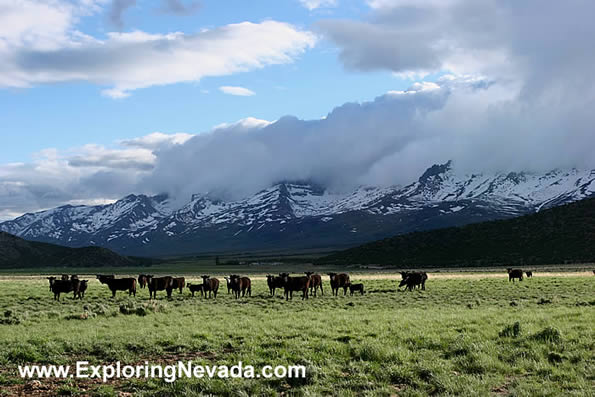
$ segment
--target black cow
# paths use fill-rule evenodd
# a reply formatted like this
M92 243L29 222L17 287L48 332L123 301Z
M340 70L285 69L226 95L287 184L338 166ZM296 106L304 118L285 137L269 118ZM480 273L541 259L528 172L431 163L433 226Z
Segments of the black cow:
M406 286L406 290L412 291L415 287L425 290L425 283L428 277L426 272L403 272L402 277L403 277L398 287Z
M364 284L360 283L356 284L349 284L350 295L353 295L355 291L356 292L360 292L361 295L364 295Z
M61 280L54 280L51 286L51 290L54 294L54 299L60 301L60 293L67 293L75 291L79 281L75 282L69 280L65 280L59 279ZM76 291L75 296L76 298Z
M178 289L181 295L186 284L185 282L185 278L183 277L172 278L172 289Z
M274 276L269 274L269 275L265 276L267 277L267 284L269 288L269 291L270 295L274 296L277 288L283 288L284 284L284 279L280 276Z
M524 280L523 279L523 273L522 269L517 269L507 268L507 270L509 277L509 283L510 281L514 282L515 279L518 279L520 281Z
M136 296L136 286L137 280L134 278L124 278L120 279L98 275L97 278L102 284L106 284L112 293L112 298L115 298L117 291L124 291L128 290L129 296L132 295Z
M533 274L532 271L526 271L525 273L527 278L532 278Z
M190 291L192 293L192 297L194 297L196 292L200 291L202 297L203 293L203 285L201 284L195 284L187 283L187 287Z
M75 292L75 296L82 300L83 299L88 286L88 280L80 280L77 285L74 292Z

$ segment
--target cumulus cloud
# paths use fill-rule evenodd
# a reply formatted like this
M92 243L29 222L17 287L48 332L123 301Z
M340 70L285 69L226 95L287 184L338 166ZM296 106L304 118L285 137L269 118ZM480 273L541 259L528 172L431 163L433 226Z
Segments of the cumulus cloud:
M141 31L121 32L110 32L105 39L94 38L75 29L81 17L101 9L101 0L57 0L45 2L6 0L0 0L0 5L7 9L0 14L0 87L30 87L38 84L75 81L85 81L108 87L101 92L105 95L114 98L124 98L134 90L151 86L196 81L208 76L221 76L263 68L269 65L289 63L306 50L315 44L316 38L312 33L298 29L290 24L269 20L258 23L245 22L222 26L192 34L177 32L154 34ZM110 14L115 22L119 23L123 10L134 3L122 0L114 2Z
M238 86L222 86L218 88L222 92L229 95L240 96L251 96L255 95L255 92L251 90L244 87Z

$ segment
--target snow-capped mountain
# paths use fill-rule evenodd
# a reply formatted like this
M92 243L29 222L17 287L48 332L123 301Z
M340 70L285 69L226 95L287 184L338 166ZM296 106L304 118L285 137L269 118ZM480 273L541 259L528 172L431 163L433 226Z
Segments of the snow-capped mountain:
M101 245L126 254L145 255L165 255L220 251L324 247L349 245L411 231L458 225L474 222L518 216L589 197L595 196L595 170L554 170L545 174L519 173L491 174L457 174L449 163L431 166L417 181L404 187L361 187L352 192L339 194L306 182L282 182L242 200L226 202L204 195L196 195L182 208L172 209L166 196L130 195L112 204L99 206L65 206L20 217L0 224L0 230L28 239L72 246Z

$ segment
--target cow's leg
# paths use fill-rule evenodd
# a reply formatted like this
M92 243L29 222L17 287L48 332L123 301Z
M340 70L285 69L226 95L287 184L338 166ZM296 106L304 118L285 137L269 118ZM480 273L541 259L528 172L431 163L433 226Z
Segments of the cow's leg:
M115 298L116 292L116 290L112 290L111 293L112 291L112 298Z

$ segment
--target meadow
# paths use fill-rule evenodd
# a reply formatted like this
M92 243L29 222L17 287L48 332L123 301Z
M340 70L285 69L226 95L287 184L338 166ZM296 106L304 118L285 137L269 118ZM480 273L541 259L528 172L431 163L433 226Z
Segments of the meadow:
M316 396L325 395L349 396L502 395L528 396L593 395L595 388L595 276L587 274L541 276L510 284L506 278L479 274L448 277L430 273L426 291L397 291L397 276L384 274L353 274L351 282L364 281L367 293L362 295L331 297L328 276L323 276L325 294L305 301L294 295L294 300L286 303L281 294L271 297L263 277L253 277L252 297L237 300L227 293L223 277L218 299L191 298L187 290L181 295L175 292L169 301L161 291L156 301L148 301L148 289L139 289L135 299L122 292L112 301L107 287L92 279L84 301L74 301L70 293L59 302L54 301L44 276L0 278L0 395L59 395L126 396L221 395L225 396L276 395ZM305 365L307 370L305 379L179 379L171 385L162 380L120 380L103 383L97 379L25 381L18 376L17 365L28 363L73 364L77 359L103 364L118 361L131 364L145 362L173 363L178 360L192 360L197 363L235 365L238 361L258 367L266 365ZM197 275L188 278L198 283Z

